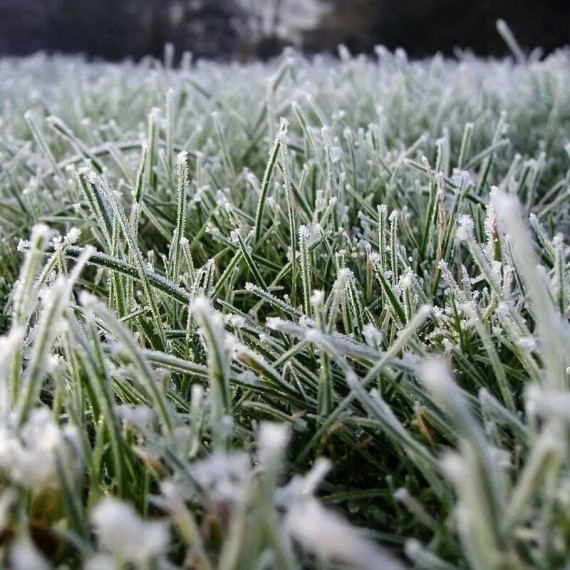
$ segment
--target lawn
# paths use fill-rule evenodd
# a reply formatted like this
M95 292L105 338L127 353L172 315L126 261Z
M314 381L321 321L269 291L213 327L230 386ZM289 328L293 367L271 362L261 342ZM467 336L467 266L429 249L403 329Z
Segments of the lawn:
M322 55L309 60L290 50L274 63L241 65L194 61L186 54L175 68L168 49L164 61L112 64L41 55L0 61L0 565L11 568L166 569L472 569L567 568L570 557L570 375L569 279L570 183L570 50L523 55L505 29L501 29L515 56L501 61L478 59L468 53L410 62L402 51L354 57L341 47L338 60Z

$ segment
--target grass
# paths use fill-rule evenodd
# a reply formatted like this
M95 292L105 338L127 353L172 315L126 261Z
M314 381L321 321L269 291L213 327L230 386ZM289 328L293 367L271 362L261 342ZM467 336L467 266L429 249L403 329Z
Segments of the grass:
M178 70L150 60L114 65L42 56L1 60L0 129L0 330L0 526L2 564L10 567L163 568L413 568L436 569L566 568L570 555L568 250L570 177L570 51L526 57L503 28L517 60L483 61L464 53L455 60L408 61L402 52L377 51L376 58L304 59L290 51L274 64L223 65L185 60Z

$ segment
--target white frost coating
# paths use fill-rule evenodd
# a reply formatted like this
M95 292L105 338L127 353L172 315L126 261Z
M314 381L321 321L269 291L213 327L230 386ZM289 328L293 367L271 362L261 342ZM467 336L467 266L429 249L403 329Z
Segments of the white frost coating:
M177 154L177 158L176 159L177 165L179 168L183 168L186 164L186 162L188 158L188 152L186 151L181 151L181 152Z
M79 300L81 305L87 308L91 307L99 302L98 298L94 295L90 293L87 291L81 291L79 294Z
M260 426L258 437L259 456L261 463L266 463L271 461L273 457L285 450L289 437L289 431L286 425L272 422L263 422Z
M404 502L406 500L410 497L410 493L409 492L406 488L402 487L400 487L395 491L393 495L394 499L400 502Z
M456 482L460 482L466 479L469 480L469 471L466 463L458 453L446 453L441 460L442 467L452 481Z
M323 335L319 330L315 329L306 329L305 334L305 338L308 342L317 343L317 344L321 343L324 339Z
M371 252L369 255L369 259L374 263L380 263L381 261L381 255L377 252Z
M382 332L377 329L373 324L367 322L364 326L362 331L367 344L371 346L375 346L379 344L382 340L383 336Z
M535 338L531 336L522 337L517 340L517 345L521 347L524 350L530 352L537 350L538 344Z
M115 561L113 557L107 554L96 554L87 560L85 566L85 570L108 570L115 566Z
M13 570L47 570L50 566L40 552L36 549L31 541L23 539L17 540L10 550L10 567Z
M520 205L517 197L498 190L494 196L495 210L498 217L503 220L506 229L511 235L511 242L515 267L526 287L530 305L536 321L536 335L543 351L547 384L551 388L559 390L566 385L566 380L563 372L569 363L566 347L570 334L567 323L563 321L555 310L548 292L549 285L543 267L539 265L539 261L534 250L528 230L522 218Z
M473 220L470 216L466 215L461 215L458 221L458 225L456 233L456 236L459 241L469 241L473 239L474 231L474 224Z
M299 228L298 233L299 231L299 237L305 239L309 239L311 234L310 228L309 227L305 225L301 225Z
M81 234L81 230L80 229L76 227L72 227L67 234L66 233L65 239L67 243L72 244L76 243L78 241Z
M343 284L352 280L354 276L352 271L348 268L340 268L338 272L338 278Z
M32 229L32 241L36 241L42 238L47 240L53 233L51 229L46 225L41 223L36 225Z
M156 121L161 117L162 113L161 109L158 107L152 107L148 115L149 120L152 121Z
M553 236L552 243L555 247L564 247L565 238L563 233L560 232Z
M160 521L145 522L141 520L132 506L115 498L105 498L93 508L91 515L100 546L123 560L138 564L142 564L163 553L168 543L168 523Z
M224 335L222 340L224 348L228 351L232 358L239 358L240 356L244 356L254 358L256 356L254 352L246 346L240 342L238 340L234 335L228 333ZM224 323L223 316L219 322Z
M191 304L190 308L192 312L203 314L207 314L213 310L211 303L206 297L200 296L195 299Z
M518 221L518 217L520 213L520 205L518 200L515 196L499 191L495 191L492 196L494 201L495 209L496 213L503 219L512 223L514 221Z
M495 235L497 231L497 221L495 211L495 204L494 197L498 190L494 185L491 189L489 196L489 201L486 208L486 215L484 224L486 239L487 237L487 251L490 258L493 257L494 244L496 240Z
M238 243L240 235L239 230L235 229L230 232L230 239L232 243Z
M250 460L247 454L240 452L233 452L227 453L215 452L204 460L194 463L192 467L192 473L196 480L208 495L211 500L232 504L242 497L250 475Z
M25 335L26 331L25 327L14 326L7 335L0 337L0 418L6 418L10 410L11 404L11 379L10 375L12 358L14 354L20 347Z
M279 131L277 135L277 140L278 138L279 142L285 144L287 141L287 131L289 126L289 122L285 117L281 117L280 120L280 127Z
M144 405L121 405L116 408L117 414L124 422L138 428L144 428L149 424L154 414L153 410L149 407Z
M240 315L230 314L224 316L224 321L231 326L240 329L244 327L246 323L246 321L244 317Z
M96 172L94 171L89 167L82 167L78 169L78 174L85 177L89 183L94 184L97 182L98 178Z
M294 504L287 514L285 522L288 533L302 544L304 548L313 552L323 560L333 560L357 569L368 570L376 570L380 568L387 570L403 570L404 566L388 553L382 550L366 539L351 525L336 513L323 507L315 499L308 499Z
M401 277L398 284L399 287L404 290L409 288L413 285L414 279L414 274L413 272L409 267Z
M549 390L544 391L534 385L527 390L527 401L530 408L536 413L546 418L554 416L570 424L570 393Z
M316 491L332 468L332 464L327 458L319 457L315 462L311 469L303 478L303 484L302 491L304 495L313 495Z
M31 241L22 239L20 239L17 246L17 250L19 253L23 253L27 251L31 246Z
M420 369L420 375L423 382L429 390L437 396L443 395L447 394L450 388L453 389L454 383L446 363L443 359L435 357L428 357L423 362Z
M407 556L413 560L422 553L423 549L421 542L415 539L411 539L406 541L405 546L405 552Z
M506 316L510 314L511 310L509 303L505 301L501 301L495 310L495 313L500 316Z
M478 318L477 305L474 301L470 300L463 303L461 303L459 307L466 317L470 319L474 320Z
M471 181L471 177L468 171L461 171L455 170L451 178L451 182L457 187L460 188L467 185Z
M278 317L268 317L266 320L266 326L270 329L275 330L279 330L280 326L286 323L287 322Z
M311 296L310 301L313 306L318 306L324 303L325 295L323 291L319 290L315 290Z
M32 411L30 418L17 435L6 426L0 427L0 471L5 478L15 484L31 490L49 487L57 487L58 481L56 462L58 457L68 474L72 475L78 471L80 464L78 436L76 429L71 426L61 428L54 422L50 411L44 408L39 408Z
M332 163L337 163L341 158L343 154L342 148L338 146L332 146L329 151L329 156Z
M502 449L492 445L489 445L489 453L490 457L494 464L503 469L513 469L512 456L506 449Z

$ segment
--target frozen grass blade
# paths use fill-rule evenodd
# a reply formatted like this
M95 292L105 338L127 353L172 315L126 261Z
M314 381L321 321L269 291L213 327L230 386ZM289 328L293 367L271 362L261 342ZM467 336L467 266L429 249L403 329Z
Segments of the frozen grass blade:
M213 429L219 441L223 441L222 424L224 418L232 416L232 399L229 373L230 369L229 351L227 346L226 335L222 317L218 312L214 311L209 301L204 298L198 298L192 303L191 308L199 323L208 351L208 368L211 381L212 398L211 419Z
M482 61L468 54L414 61L378 47L375 61L340 50L340 62L317 57L310 61L288 50L278 64L231 65L192 60L187 53L178 68L169 48L162 62L111 64L45 56L0 60L2 78L0 162L0 480L0 535L0 558L9 565L36 553L33 567L234 568L401 568L405 556L417 568L563 569L568 557L569 415L568 368L568 235L570 66L568 50L527 59L504 24L497 25L516 59ZM57 543L56 556L44 550L46 536ZM320 503L335 504L333 514Z
M69 300L73 286L87 263L92 252L92 248L88 248L77 261L73 271L67 279L61 275L52 286L45 297L44 304L38 323L36 337L34 341L28 365L22 377L18 393L16 397L16 423L19 427L25 422L40 393L43 381L48 372L48 363L50 359L52 346L63 320L63 314Z
M546 375L545 382L551 389L559 390L568 387L566 370L570 364L565 356L567 352L565 348L569 340L568 327L554 309L548 287L542 274L539 269L538 260L532 247L530 237L521 217L519 202L513 197L501 192L497 192L495 199L496 210L510 235L510 244L520 277L523 281L528 292L530 307L534 314L536 322L537 332L541 342L543 355L543 363Z
M263 217L265 205L268 195L271 181L278 157L280 145L282 145L287 133L288 122L282 119L279 131L274 141L273 146L270 152L269 159L262 179L261 192L259 197L255 219L255 229L254 242L257 243L261 237L263 229Z
M187 187L189 183L188 162L188 154L185 152L178 154L177 161L177 177L178 181L177 190L177 214L176 229L174 230L170 253L171 259L171 271L170 278L174 283L178 283L180 273L181 241L185 236L187 208Z
M82 296L82 305L100 319L104 325L117 339L119 343L119 356L125 359L133 365L137 373L137 380L144 388L157 411L164 427L167 432L174 428L174 421L166 397L153 372L130 333L125 327L113 314L110 310L85 292Z

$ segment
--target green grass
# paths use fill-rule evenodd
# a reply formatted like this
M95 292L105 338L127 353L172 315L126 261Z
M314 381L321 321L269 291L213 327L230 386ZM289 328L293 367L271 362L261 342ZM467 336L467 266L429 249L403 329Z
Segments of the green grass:
M344 568L506 569L567 567L570 556L570 359L568 237L570 218L570 51L526 58L513 42L518 61L482 61L464 53L454 62L437 57L417 62L378 49L377 58L305 59L291 52L274 64L224 65L200 62L173 70L153 61L115 65L41 56L0 60L0 330L0 549L3 566L34 567L247 569Z

